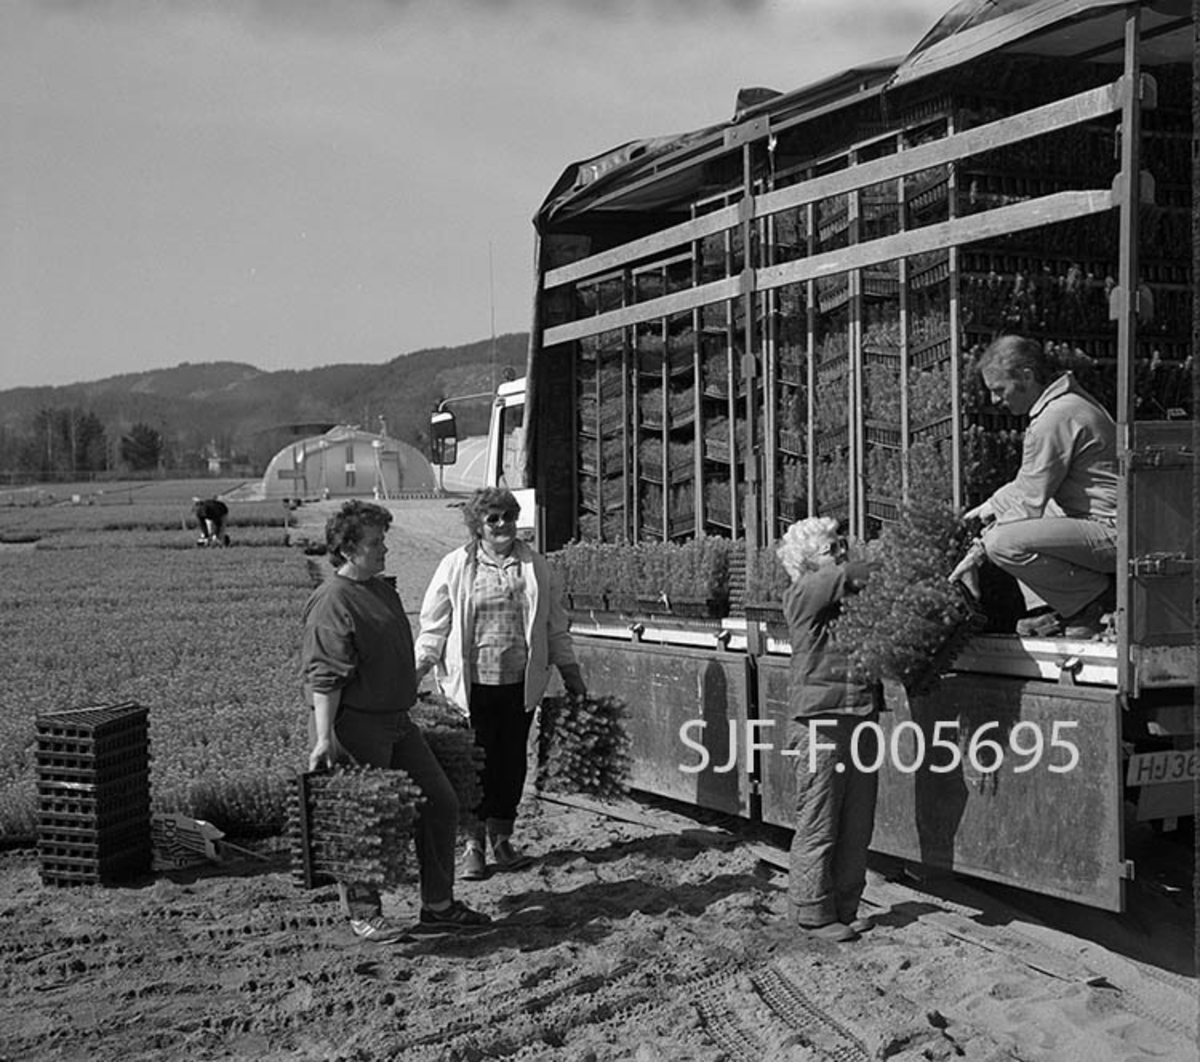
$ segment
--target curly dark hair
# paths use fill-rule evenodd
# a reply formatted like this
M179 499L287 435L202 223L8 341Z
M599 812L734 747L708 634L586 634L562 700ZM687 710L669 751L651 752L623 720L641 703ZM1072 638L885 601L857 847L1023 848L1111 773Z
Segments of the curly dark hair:
M520 506L515 497L509 489L501 487L484 487L476 490L463 507L463 519L472 536L476 538L481 537L486 516L492 512L499 512L516 517L520 512Z
M326 524L325 534L329 562L335 567L339 567L348 560L348 554L354 551L361 542L368 527L378 527L386 532L392 521L392 513L380 505L355 499L351 499L343 503L339 511L330 516Z

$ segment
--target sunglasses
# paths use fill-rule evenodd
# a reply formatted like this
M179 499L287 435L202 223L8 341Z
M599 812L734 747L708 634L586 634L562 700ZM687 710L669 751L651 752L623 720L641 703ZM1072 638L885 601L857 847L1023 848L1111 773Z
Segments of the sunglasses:
M508 523L514 523L517 519L517 513L490 513L485 518L485 523L491 526L495 526Z
M845 537L838 537L818 551L818 555L825 554L830 554L836 556L848 553L848 543Z

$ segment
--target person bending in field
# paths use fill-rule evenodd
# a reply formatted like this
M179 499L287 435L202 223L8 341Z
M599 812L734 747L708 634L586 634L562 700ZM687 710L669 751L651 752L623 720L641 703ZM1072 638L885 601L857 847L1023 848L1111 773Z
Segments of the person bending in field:
M865 883L867 852L873 829L877 792L877 774L857 771L851 753L856 726L877 720L883 693L878 685L852 679L846 654L830 641L830 626L840 613L843 597L860 589L869 577L866 562L847 562L847 546L833 517L812 517L790 525L776 551L792 582L783 597L783 609L789 628L792 652L789 692L789 754L795 757L796 786L795 831L789 859L789 908L797 924L816 938L842 942L853 940L870 924L857 913ZM877 729L868 728L857 733L858 762L876 763Z
M229 510L225 503L215 498L204 499L193 498L194 512L200 531L199 545L213 546L229 544L229 537L224 530Z
M453 880L459 809L456 793L409 711L418 696L412 633L403 605L393 586L383 576L387 551L383 538L393 516L386 508L351 499L327 520L326 545L336 573L313 592L304 608L302 665L309 705L310 771L346 764L404 770L426 798L418 814L414 840L419 867L420 925L436 931L451 931L489 924L490 919L453 898ZM354 936L373 943L392 943L404 937L404 929L389 923L382 914L380 895L372 885L339 882L340 899Z

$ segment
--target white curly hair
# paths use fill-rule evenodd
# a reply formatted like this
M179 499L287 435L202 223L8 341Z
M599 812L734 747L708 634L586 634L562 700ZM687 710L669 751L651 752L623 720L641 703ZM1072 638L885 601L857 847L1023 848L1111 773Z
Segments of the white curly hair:
M796 522L788 527L776 549L776 553L785 570L793 581L805 572L817 568L816 558L822 554L830 552L830 546L838 539L838 522L834 517L810 517Z

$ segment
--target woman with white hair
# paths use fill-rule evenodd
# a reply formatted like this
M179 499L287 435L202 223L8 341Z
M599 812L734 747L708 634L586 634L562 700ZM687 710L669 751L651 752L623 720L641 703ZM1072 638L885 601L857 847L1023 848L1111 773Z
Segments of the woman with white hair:
M796 768L796 820L789 867L789 905L796 922L815 937L839 942L853 940L870 925L857 914L866 878L866 856L873 828L877 789L876 774L857 770L850 750L857 726L878 716L879 687L852 678L846 653L830 640L830 626L840 613L843 597L863 587L869 574L865 561L847 562L847 544L832 517L811 517L790 525L776 551L792 582L782 598L792 645L789 746ZM875 729L866 727L858 733L858 762L875 764Z

